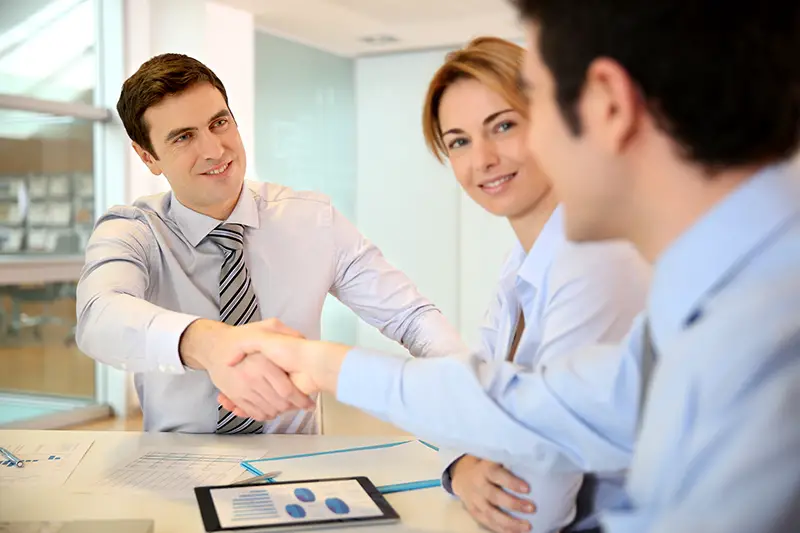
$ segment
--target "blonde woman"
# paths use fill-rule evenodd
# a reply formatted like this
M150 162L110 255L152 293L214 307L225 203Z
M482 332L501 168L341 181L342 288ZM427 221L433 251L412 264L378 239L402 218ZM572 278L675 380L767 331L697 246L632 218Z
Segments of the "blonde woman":
M490 213L507 218L518 241L505 263L481 333L480 353L487 359L511 361L526 368L540 367L559 355L590 344L621 341L644 306L650 270L632 246L619 242L575 245L565 239L558 202L548 180L526 150L528 103L518 82L524 50L511 42L484 36L449 54L430 82L423 113L423 130L428 147L439 160L448 163L465 194ZM613 497L616 484L613 479L582 479L582 475L526 472L523 465L502 465L457 452L445 452L448 465L442 478L445 488L460 498L475 520L495 531L525 531L531 521L536 531L556 531L572 522L571 530L591 530L598 525L591 515L597 498ZM536 514L528 514L533 508L528 498L536 500ZM576 497L583 481L579 504L576 510Z

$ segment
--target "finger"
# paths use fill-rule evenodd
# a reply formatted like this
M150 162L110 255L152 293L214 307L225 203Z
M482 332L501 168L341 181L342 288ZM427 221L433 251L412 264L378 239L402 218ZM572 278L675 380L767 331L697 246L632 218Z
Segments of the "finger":
M267 375L268 370L265 366L266 361L262 360L252 365L248 372L253 372L247 376L248 383L252 388L252 392L257 396L260 406L272 417L292 409L293 407L288 401L276 392ZM249 356L252 357L261 357L259 356Z
M531 527L529 522L509 515L493 506L489 505L483 509L482 517L485 521L484 524L493 531L500 533L526 533L530 531Z
M311 378L307 374L296 372L290 374L290 378L297 389L301 391L304 395L309 395L320 391ZM313 406L306 409L311 409L315 404L314 399L308 397Z
M229 411L233 411L236 407L235 403L223 393L219 393L217 398L220 405L225 409Z
M269 318L255 323L258 328L271 333L275 333L300 338L305 338L301 333L286 325L276 318Z
M252 418L259 421L266 420L271 418L268 414L264 412L260 406L250 400L245 398L237 399L236 407L232 412L237 416L248 418Z
M257 369L256 371L264 385L258 390L262 397L269 402L280 412L304 408L309 402L303 400L302 394L296 389L287 373L264 356L259 354L250 356L255 358L254 365ZM300 396L299 401L296 396Z
M250 405L255 406L260 414L259 420L272 419L282 412L288 410L288 404L273 391L271 386L266 380L258 366L258 361L251 356L241 365L239 377L240 397L246 399ZM248 407L237 398L236 402L237 406L249 412Z
M482 509L475 506L467 506L467 510L472 517L477 522L486 529L498 533L506 533L500 529L496 529L496 527L492 523L486 512Z
M488 469L487 474L488 479L495 485L503 487L514 492L526 494L529 493L529 486L521 479L515 476L500 464L493 463L492 467Z
M287 336L279 335L267 332L263 332L253 335L247 335L240 339L239 344L240 349L251 355L260 355L265 357L286 372L301 370L296 367L298 362L297 353L299 347L298 343L305 341Z
M273 389L280 397L288 402L297 409L308 409L313 408L314 402L296 386L292 378L279 367L267 359L262 362L267 370L265 377Z
M532 502L516 497L497 486L493 486L486 492L486 498L490 503L496 507L524 513L533 513L536 509Z
M226 362L227 365L231 367L235 366L239 364L246 358L247 354L241 351L236 353L229 358Z

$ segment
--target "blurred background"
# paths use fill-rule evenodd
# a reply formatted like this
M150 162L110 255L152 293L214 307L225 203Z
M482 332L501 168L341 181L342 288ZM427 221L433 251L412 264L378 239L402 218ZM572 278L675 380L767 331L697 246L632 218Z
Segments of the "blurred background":
M448 51L483 33L519 40L522 32L506 0L16 0L0 0L0 427L80 427L115 415L115 427L139 428L138 404L126 374L95 363L75 348L75 287L83 261L83 251L96 217L110 206L168 189L167 181L151 175L133 153L114 109L122 82L150 57L163 52L184 52L208 64L224 82L248 152L248 178L322 192L418 284L472 343L498 274L499 266L514 237L503 221L491 219L462 194L448 168L437 163L424 147L420 119L423 98L428 82ZM331 297L324 311L323 338L395 351L400 350ZM325 400L325 432L385 432L392 429L336 405L330 398Z

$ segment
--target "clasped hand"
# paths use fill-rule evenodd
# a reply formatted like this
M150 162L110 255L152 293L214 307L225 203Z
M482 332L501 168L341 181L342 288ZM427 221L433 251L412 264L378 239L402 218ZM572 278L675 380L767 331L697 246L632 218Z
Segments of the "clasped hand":
M302 374L282 368L273 360L283 355L287 356L294 346L286 341L303 339L303 335L275 319L268 319L236 327L206 320L199 320L188 327L181 340L180 352L185 364L191 367L205 369L220 392L218 399L221 405L239 416L250 417L260 421L270 420L285 412L302 409L313 409L316 403L309 395L317 391L312 381Z

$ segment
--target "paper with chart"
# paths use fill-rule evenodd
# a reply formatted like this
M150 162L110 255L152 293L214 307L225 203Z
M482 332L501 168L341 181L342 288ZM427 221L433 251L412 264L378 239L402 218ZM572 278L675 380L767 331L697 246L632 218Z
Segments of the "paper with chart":
M387 447L373 447L335 453L325 453L254 461L250 464L263 472L272 471L281 471L278 481L285 481L360 476L366 476L378 487L441 478L442 465L437 452L416 439Z
M9 442L8 437L4 436L4 440L0 444L24 463L24 468L19 468L9 461L4 456L0 456L0 485L3 489L22 486L60 486L65 483L93 444L93 440L77 440L73 439L55 440L48 439L48 443L37 443Z
M100 479L92 483L91 492L112 492L116 490L135 490L153 493L168 497L194 498L193 488L199 486L230 484L246 472L240 465L243 460L253 457L253 450L220 453L219 449L194 448L183 451L170 451L154 449L143 450L134 456L121 461Z

